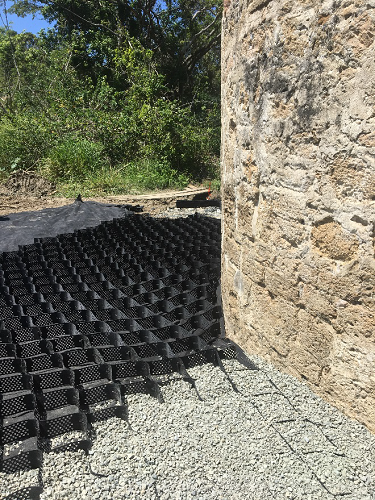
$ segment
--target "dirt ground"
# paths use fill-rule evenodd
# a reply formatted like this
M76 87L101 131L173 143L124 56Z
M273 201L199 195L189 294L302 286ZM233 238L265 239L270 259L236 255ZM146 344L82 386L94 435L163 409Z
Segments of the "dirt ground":
M8 179L6 183L0 185L0 215L26 211L32 211L63 206L72 203L75 199L54 196L55 188L51 183L42 178L31 173L15 174ZM97 201L101 203L143 205L143 211L147 213L154 214L164 211L170 207L175 207L176 199L205 199L207 195L207 187L190 185L182 191L164 191L156 192L140 195L121 195L91 198L83 198L83 201L88 200ZM212 196L219 193L212 193Z

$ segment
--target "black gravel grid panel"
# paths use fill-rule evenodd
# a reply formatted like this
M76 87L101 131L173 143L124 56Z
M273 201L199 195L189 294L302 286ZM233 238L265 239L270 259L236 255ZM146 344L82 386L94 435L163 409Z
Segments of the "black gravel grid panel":
M72 405L79 406L79 393L77 389L72 387L63 387L61 388L55 388L47 390L37 392L36 395L39 406L42 410L41 413L46 414L50 411Z
M0 395L0 414L2 419L6 417L13 416L31 411L33 411L35 407L35 395L30 390L25 394L17 395L9 394L6 396Z
M6 375L0 377L0 392L1 394L18 392L29 388L31 385L31 380L32 380L30 376L25 374L16 374L12 375Z
M86 415L82 412L77 413L73 413L50 419L51 420L40 420L40 436L45 439L49 439L74 430L84 431L83 432L87 431L87 420Z
M21 470L28 470L37 468L41 467L42 463L42 452L39 450L33 450L27 452L18 454L9 458L4 459L0 461L0 472L10 473L14 473Z
M95 404L110 400L121 402L121 396L120 391L117 385L113 383L103 383L105 384L96 385L92 387L83 387L80 391L80 397L82 406L87 408Z
M43 488L39 486L32 486L18 490L15 492L5 497L3 497L3 500L39 500L41 495L43 491Z
M21 441L37 434L40 450L49 450L42 445L53 437L75 429L88 431L92 422L115 415L126 419L125 395L140 392L157 396L158 389L149 377L175 372L182 363L187 368L225 357L236 357L236 350L229 344L221 344L217 354L213 355L215 342L223 336L221 303L218 295L220 275L220 222L200 216L172 220L130 216L102 223L97 227L76 230L72 233L38 240L33 244L21 247L17 251L0 254L0 386L1 392L0 438L3 443L17 438ZM38 466L36 450L1 461L2 470L10 472L24 468ZM20 421L4 425L2 419L15 417ZM107 408L95 411L95 404L108 402Z
M0 445L18 442L32 437L36 437L38 433L38 421L34 419L27 419L25 420L21 420L17 422L0 428Z

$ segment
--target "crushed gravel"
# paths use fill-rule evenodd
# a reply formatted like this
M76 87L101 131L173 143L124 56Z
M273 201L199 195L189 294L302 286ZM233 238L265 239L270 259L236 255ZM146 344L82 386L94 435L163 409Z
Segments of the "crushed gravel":
M166 217L171 218L178 218L183 217L185 218L195 214L196 213L202 215L219 219L221 218L221 209L217 207L188 208L172 208L174 207L161 211L149 211L147 215L158 218L162 218Z
M350 419L311 392L307 385L281 372L258 357L248 354L250 369L236 360L224 360L222 369L209 364L187 370L195 382L195 389L177 373L159 379L163 402L144 394L126 396L128 414L127 421L116 418L94 424L95 438L87 456L84 451L45 453L42 471L19 472L12 475L0 474L0 492L5 496L14 493L22 486L44 485L40 500L133 499L158 500L307 500L343 498L347 500L375 500L375 437L363 425ZM213 206L200 209L172 209L150 215L157 217L186 217L196 212L220 219L220 210ZM62 436L57 439L63 442L68 436Z
M178 374L167 375L161 385L164 403L143 394L127 396L128 421L115 418L94 424L96 436L87 457L83 451L46 454L41 475L45 487L40 500L129 499L165 500L296 499L306 500L343 498L354 500L375 499L375 437L360 424L347 418L337 410L312 393L306 385L279 371L255 356L248 356L254 365L252 370L234 360L223 360L223 370L212 365L205 365L188 370L195 381L196 390ZM1 491L6 495L16 491L22 482L23 486L37 484L37 471L0 476Z

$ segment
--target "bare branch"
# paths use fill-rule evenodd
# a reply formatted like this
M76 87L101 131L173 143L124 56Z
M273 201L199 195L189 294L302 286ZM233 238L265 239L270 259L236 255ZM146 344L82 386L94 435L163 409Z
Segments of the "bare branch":
M206 32L212 28L214 26L215 28L209 34L209 38L213 36L217 30L218 29L220 28L219 23L216 22L220 19L221 13L218 13L215 17L211 23L203 28L197 33L187 42L182 50L182 53L185 54L193 45L197 40L199 38ZM210 47L212 47L212 46L209 41Z
M184 64L190 72L193 68L194 68L195 64L206 54L210 51L213 46L219 41L221 37L221 33L218 33L215 37L211 39L209 43L204 46L199 47L194 53L188 55L184 60Z

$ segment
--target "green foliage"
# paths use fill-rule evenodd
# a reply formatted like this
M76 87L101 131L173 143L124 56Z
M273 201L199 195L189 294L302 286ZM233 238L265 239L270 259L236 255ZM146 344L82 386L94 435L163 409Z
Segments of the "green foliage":
M150 190L183 185L193 179L214 178L218 172L220 140L219 64L217 38L217 21L220 10L209 0L182 1L166 4L151 1L149 14L143 4L116 0L109 3L90 0L72 0L67 11L65 1L19 0L12 3L19 14L41 10L46 18L57 21L57 29L39 32L38 37L29 33L18 34L10 30L0 29L0 172L9 173L15 168L37 170L62 186L61 190L71 190L84 184L90 192L123 192L127 190ZM160 21L155 26L155 13Z
M104 168L107 162L103 153L105 148L98 142L93 142L74 136L68 137L54 146L49 153L40 163L39 167L41 171L45 176L54 181L71 179L84 180L88 178L95 172L101 168Z
M25 170L32 169L36 169L40 160L49 148L50 143L47 131L35 120L22 116L17 116L12 122L4 117L0 124L0 171L6 173L11 173L16 163L17 168Z
M169 188L179 187L180 188L184 187L188 184L189 178L185 175L180 173L166 162L160 161L153 159L144 158L144 159L125 165L123 169L124 178L127 180L129 188L142 191L145 190L149 190Z
M84 0L13 0L12 12L23 15L40 11L47 20L55 23L57 34L75 46L73 64L79 67L80 74L108 76L110 82L114 81L114 74L116 66L115 55L116 49L134 45L132 40L137 40L143 47L152 51L153 60L158 72L166 77L165 83L176 98L192 100L203 79L210 80L211 86L217 82L215 75L219 73L220 61L220 41L222 2L215 0L170 0L166 2L159 0L114 0L108 1ZM118 88L124 89L125 82L117 81Z
M182 189L188 184L189 178L173 169L168 164L149 159L145 159L137 163L128 164L122 167L114 168L103 168L96 171L82 183L72 179L67 182L61 182L59 186L59 194L68 197L75 197L79 194L84 196L105 195L113 195L125 193L132 193L134 194L168 188L177 188Z

